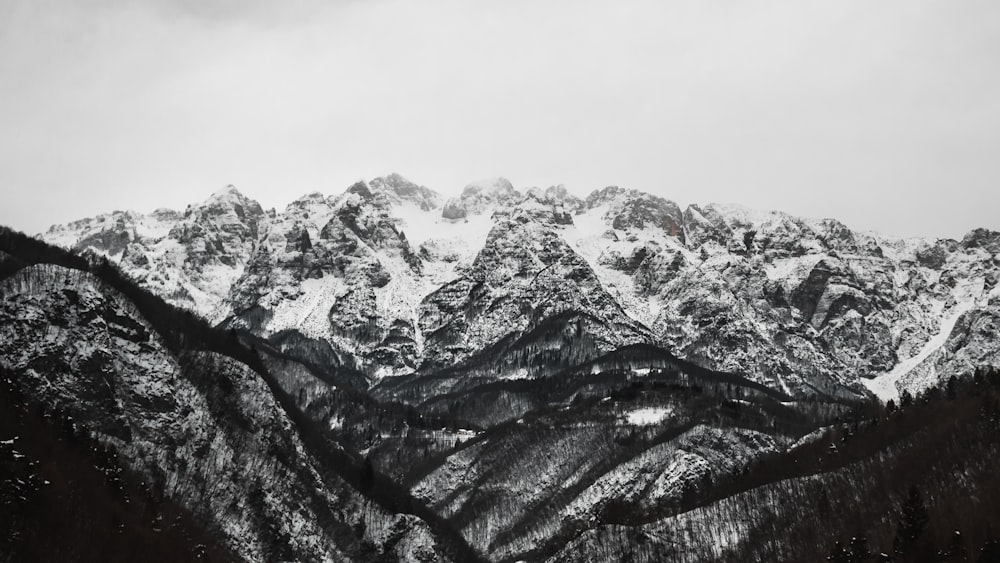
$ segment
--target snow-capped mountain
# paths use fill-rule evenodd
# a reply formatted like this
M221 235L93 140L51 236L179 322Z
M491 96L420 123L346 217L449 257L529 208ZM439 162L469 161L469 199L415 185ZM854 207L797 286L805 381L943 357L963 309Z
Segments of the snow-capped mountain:
M427 372L465 362L490 348L525 336L553 319L588 342L589 351L573 358L583 360L635 342L656 343L704 367L739 373L792 395L855 395L863 393L862 382L887 399L901 386L915 391L946 377L971 371L976 365L1000 363L998 347L981 327L995 321L1000 303L1000 234L977 229L961 240L898 239L853 231L835 220L812 220L724 205L692 205L685 209L658 196L616 187L601 188L581 200L560 187L519 191L505 179L472 183L452 200L394 174L353 185L339 195L308 194L279 212L267 211L229 187L181 213L161 210L146 215L124 211L50 228L42 237L47 241L108 256L147 289L224 325L250 330L290 349L309 350L366 373L373 383L383 377ZM496 377L535 377L531 362L499 371Z
M20 559L65 559L62 546L33 540L56 512L73 515L55 522L61 533L98 554L95 537L132 556L130 545L166 545L161 560L212 560L497 561L671 560L821 560L860 525L830 516L862 510L869 539L887 551L906 487L935 488L932 519L949 527L958 513L981 515L954 523L974 546L991 542L989 512L996 504L996 407L1000 385L996 369L998 234L979 230L958 241L895 240L848 230L840 224L716 205L680 207L658 196L611 187L580 200L561 188L516 190L505 180L478 182L451 201L395 175L352 185L341 195L310 194L268 213L229 188L185 212L120 213L53 228L47 236L81 252L75 254L0 227L0 524L11 530L0 542ZM872 402L865 386L888 398L900 388L915 391L946 378L947 382L895 407ZM221 288L209 274L222 270L230 284ZM175 280L183 292L163 290L160 280ZM927 544L945 545L939 526Z
M231 287L241 274L255 246L271 220L258 203L247 198L230 185L214 193L206 201L188 206L183 212L161 209L145 214L128 211L118 211L53 227L42 237L48 241L80 252L93 251L114 261L145 287L174 303L197 312L209 319L215 317Z

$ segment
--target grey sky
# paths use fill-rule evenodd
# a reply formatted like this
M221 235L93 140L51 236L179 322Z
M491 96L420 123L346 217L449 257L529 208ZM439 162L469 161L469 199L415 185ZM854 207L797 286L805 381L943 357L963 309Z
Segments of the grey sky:
M503 175L519 187L564 184L579 195L612 184L648 190L681 203L732 202L808 216L839 218L852 227L893 234L959 237L976 225L1000 229L1000 3L993 0L940 2L919 0L738 2L734 0L649 2L439 1L251 2L221 0L170 2L3 0L0 14L0 223L35 233L48 225L115 209L182 208L230 182L268 207L280 207L305 192L338 193L355 180L396 172L443 193L455 193L472 180Z

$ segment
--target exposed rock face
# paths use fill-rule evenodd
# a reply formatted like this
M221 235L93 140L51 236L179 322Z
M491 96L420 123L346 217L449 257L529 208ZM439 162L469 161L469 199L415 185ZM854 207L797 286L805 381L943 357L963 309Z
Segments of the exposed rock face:
M466 218L467 214L465 208L457 201L449 201L444 207L442 211L442 217L446 219L455 220Z
M403 202L409 202L415 204L421 211L431 211L441 207L442 199L439 194L425 187L417 185L394 173L382 178L377 178L371 181L371 191L384 195L392 203L397 205Z
M688 247L701 259L687 268L686 274L659 286L643 284L644 292L656 294L667 304L653 326L682 328L661 331L669 343L689 356L720 368L754 372L773 385L803 392L810 388L828 392L836 386L888 371L919 345L909 339L926 340L940 322L933 303L950 295L950 288L942 287L933 270L919 263L913 243L889 241L850 231L836 221L805 221L777 213L763 214L718 206L692 207L685 212ZM745 232L757 231L751 249L742 244ZM970 271L962 275L972 282L979 274ZM916 284L926 289L914 291Z
M310 337L329 341L338 349L348 350L356 358L350 363L393 371L411 369L417 364L412 329L392 330L394 326L413 326L412 312L399 307L392 297L401 296L416 299L411 287L419 284L424 266L389 211L406 202L429 214L437 202L435 195L396 176L372 182L355 184L340 198L328 198L315 194L296 200L278 216L250 259L245 272L234 284L229 296L230 322L266 336L291 329Z
M684 209L661 197L612 186L577 199L560 186L519 192L505 178L474 183L450 201L395 174L354 185L336 198L313 193L293 202L282 213L266 212L233 190L225 190L182 213L159 211L149 215L120 212L51 229L44 237L78 249L89 248L112 257L145 286L178 303L267 337L293 332L324 345L347 366L357 367L373 378L432 369L468 358L509 336L523 334L548 318L571 311L583 314L598 351L638 340L657 343L710 368L739 372L793 394L862 394L861 381L889 372L918 357L958 310L985 311L1000 279L1000 234L979 229L959 241L899 240L853 231L835 220L805 220L777 212L756 212L725 205L692 205ZM956 337L952 353L920 357L922 376L892 380L926 383L968 367L960 351L966 341ZM998 362L993 347L977 342L974 362Z
M217 318L220 306L232 285L240 275L262 233L266 230L270 218L256 201L248 199L230 185L201 203L189 206L183 213L167 210L158 210L148 214L116 211L110 214L53 227L41 236L44 240L81 251L92 251L115 260L137 281L174 303L191 309L209 318Z
M502 220L494 227L467 274L432 293L423 300L420 313L420 329L425 335L425 360L432 366L443 367L462 360L511 333L520 332L553 316L569 311L585 312L601 320L610 329L601 333L595 355L651 336L627 316L619 304L605 291L591 268L554 230L526 215L517 215L518 220Z

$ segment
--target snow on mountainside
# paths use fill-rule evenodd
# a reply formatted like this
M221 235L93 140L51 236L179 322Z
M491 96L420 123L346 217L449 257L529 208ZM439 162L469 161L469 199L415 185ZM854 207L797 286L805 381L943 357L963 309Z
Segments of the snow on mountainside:
M188 206L184 212L161 209L148 214L120 211L53 227L39 237L43 240L82 252L91 251L103 255L116 262L141 284L172 302L193 310L210 319L215 319L229 289L239 276L257 241L270 219L258 203L245 197L231 185L214 193L206 201Z
M338 196L311 194L292 202L282 212L264 212L257 203L228 188L183 212L115 213L51 228L42 238L68 247L103 253L149 289L212 320L247 329L305 355L318 353L377 378L452 365L510 338L524 338L554 316L577 315L576 327L595 344L594 354L637 341L659 344L707 368L743 373L774 388L798 395L865 393L860 381L881 375L872 388L889 397L897 384L917 389L980 364L1000 364L995 339L978 336L997 318L997 283L1000 278L1000 233L976 230L961 240L898 239L854 231L834 220L806 220L778 212L760 212L729 205L692 205L683 210L669 199L611 186L579 199L560 187L519 191L506 179L475 182L451 200L395 174L356 184Z

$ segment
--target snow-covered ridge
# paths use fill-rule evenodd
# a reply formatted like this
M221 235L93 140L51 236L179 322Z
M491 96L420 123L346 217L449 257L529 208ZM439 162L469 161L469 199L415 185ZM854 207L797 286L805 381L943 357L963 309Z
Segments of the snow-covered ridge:
M1000 274L1000 234L976 230L960 241L899 239L850 230L835 220L800 219L778 211L756 211L733 205L692 205L683 210L668 199L612 185L580 199L561 187L519 189L503 178L471 183L452 199L395 174L352 185L338 195L307 194L280 211L266 211L230 185L181 212L159 210L152 213L118 212L53 227L41 237L58 245L105 254L149 289L216 322L225 321L269 336L289 329L325 343L375 377L417 370L428 358L463 358L524 325L530 315L572 306L609 324L600 331L602 341L632 325L652 342L711 368L739 372L791 393L864 393L860 380L890 373L905 384L916 376L911 363L936 363L932 375L921 367L920 382L960 369L947 367L953 355L934 354L957 311L955 303L968 303L967 287L978 287L969 311L986 309ZM580 295L606 295L630 319L612 321L605 299L567 297L590 283L593 275L598 285ZM482 306L508 312L486 323L455 313ZM979 349L961 365L993 359L989 350ZM566 277L556 284L546 281L554 271ZM520 255L542 241L550 247ZM490 247L494 236L502 237L501 248Z

